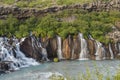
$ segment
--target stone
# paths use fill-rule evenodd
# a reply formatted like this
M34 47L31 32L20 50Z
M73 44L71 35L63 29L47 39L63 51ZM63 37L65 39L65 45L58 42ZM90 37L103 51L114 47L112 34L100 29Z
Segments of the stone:
M36 59L38 61L40 61L42 58L41 48L39 46L38 48L37 41L36 42L35 37L32 38L30 37L26 38L20 45L20 50L27 56L25 57L30 57Z

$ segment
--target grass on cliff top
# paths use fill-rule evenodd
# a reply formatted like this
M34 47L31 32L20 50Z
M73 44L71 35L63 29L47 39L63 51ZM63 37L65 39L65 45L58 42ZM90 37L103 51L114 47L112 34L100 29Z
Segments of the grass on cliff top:
M96 0L0 0L0 4L11 5L15 5L22 8L40 8L41 9L54 6L70 5L74 4L78 4L89 3L94 1L98 1ZM109 0L105 0L103 1L107 1Z

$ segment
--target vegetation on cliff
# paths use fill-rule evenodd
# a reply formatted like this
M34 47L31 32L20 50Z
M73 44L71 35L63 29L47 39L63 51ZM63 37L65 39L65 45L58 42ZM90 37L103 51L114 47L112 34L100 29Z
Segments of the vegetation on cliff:
M106 12L102 11L100 12L94 11L90 12L86 10L80 9L66 9L66 10L55 12L57 13L48 12L50 13L43 14L41 14L45 16L41 16L37 17L33 16L24 20L19 20L13 15L9 15L9 17L5 19L0 20L0 35L7 34L8 36L15 35L19 38L22 37L27 36L31 30L37 37L40 33L42 36L42 37L49 36L47 37L52 37L56 34L60 35L63 39L64 38L69 34L71 34L75 36L78 32L82 32L84 35L86 39L90 33L90 36L91 34L93 38L98 40L101 42L107 43L110 41L106 36L107 33L112 31L112 27L114 26L116 21L120 21L120 12L118 11L112 11ZM70 5L87 3L94 2L95 4L100 1L113 1L111 0L73 0L75 1L71 0L67 1L68 0L0 0L0 4L9 5L14 5L23 8L37 8L42 9L48 7L55 6Z
M109 41L106 37L105 35L112 30L113 25L114 27L115 21L120 21L120 12L90 12L83 10L74 9L72 10L65 10L57 13L51 14L50 13L45 15L46 16L35 18L37 17L33 17L35 16L29 18L25 20L21 20L21 21L15 18L14 17L13 15L9 15L9 17L8 18L4 20L0 20L0 34L2 35L6 33L9 37L12 33L13 34L20 38L21 37L26 36L28 35L30 31L32 31L38 36L40 34L44 37L46 36L51 37L55 35L56 34L60 35L63 39L64 38L69 34L75 35L79 32L82 32L86 38L90 34L96 39L102 42L108 43L107 42Z
M113 1L114 3L115 0L0 0L0 4L4 5L2 4L7 5L12 5L22 8L37 8L41 9L50 7L55 6L71 5L78 4L90 3L94 3L97 4L95 3L99 4L99 2L107 2L108 5L108 3ZM117 1L119 0L116 0Z
M30 8L45 8L49 7L56 6L69 5L79 3L80 4L88 2L92 2L94 0L0 0L1 5L2 4L3 4L7 5L5 4L9 5L13 5L23 8L29 7Z

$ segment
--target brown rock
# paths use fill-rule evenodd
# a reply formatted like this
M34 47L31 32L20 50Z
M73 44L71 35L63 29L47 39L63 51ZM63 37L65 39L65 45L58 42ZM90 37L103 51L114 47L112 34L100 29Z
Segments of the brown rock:
M78 59L79 57L79 55L81 51L81 42L77 36L75 40L74 38L74 55L75 57L73 58Z
M95 41L93 40L89 40L91 39L87 40L88 46L88 48L90 56L91 59L95 59Z
M118 48L116 43L112 43L111 46L112 50L116 59L118 52L117 48Z
M67 40L66 38L63 42L63 50L62 48L64 58L67 59L71 59L72 57L73 44L73 39L71 35L70 34L67 38Z
M36 59L38 61L40 61L42 57L41 53L41 49L38 47L36 43L37 43L35 39L35 37L28 37L28 38L25 39L20 45L20 50L28 57L30 57ZM32 38L33 38L33 42L32 39Z
M50 38L48 41L48 43L46 47L48 55L49 60L50 59L54 59L53 58L57 57L57 41L55 36L54 38Z
M111 59L110 50L109 49L109 45L104 45L105 47L106 55L106 59Z

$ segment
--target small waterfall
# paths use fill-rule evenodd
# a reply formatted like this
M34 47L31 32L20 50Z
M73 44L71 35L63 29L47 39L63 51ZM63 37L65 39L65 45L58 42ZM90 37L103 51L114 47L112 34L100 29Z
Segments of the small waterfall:
M88 39L94 40L92 36L91 35L87 36L90 38Z
M59 60L63 59L61 46L61 37L57 36L57 42L58 48L57 49L57 53Z
M72 53L71 59L74 59L74 46L73 44Z
M114 59L114 55L111 47L111 44L109 44L109 49L111 57L110 59Z
M89 53L88 55L87 43L85 39L83 38L83 34L81 33L78 34L80 41L81 39L81 50L79 58L79 60L88 60L89 58L88 57Z
M120 54L120 43L118 43L119 51Z
M46 49L41 47L42 51L42 60L50 61L49 60L47 56L47 50Z
M118 43L118 47L119 53L120 55L120 43Z
M27 67L31 65L38 65L38 64L35 60L31 58L27 58L20 50L20 49L19 45L20 47L19 43L16 43L17 41L14 42L15 45L13 46L7 43L4 43L2 38L0 38L0 47L1 45L0 50L0 60L3 61L10 61L11 63L9 65L10 70L17 70L23 67ZM13 49L14 49L16 56L13 55Z
M24 64L28 66L31 65L38 65L38 64L35 60L31 58L27 58L24 54L24 53L20 51L20 46L18 42L16 45L16 51L15 49L17 59L20 59L24 62L22 63L26 63Z
M100 42L96 41L96 51L95 56L96 54L96 60L106 59L106 53L105 55L106 52L103 46Z
M47 51L45 47L44 49L38 39L37 40L35 36L34 36L30 38L32 38L32 47L37 50L39 49L37 48L41 48L42 54L42 60L45 61L43 60L48 61L49 61L48 57L47 56ZM40 52L40 54L41 54L41 53Z

